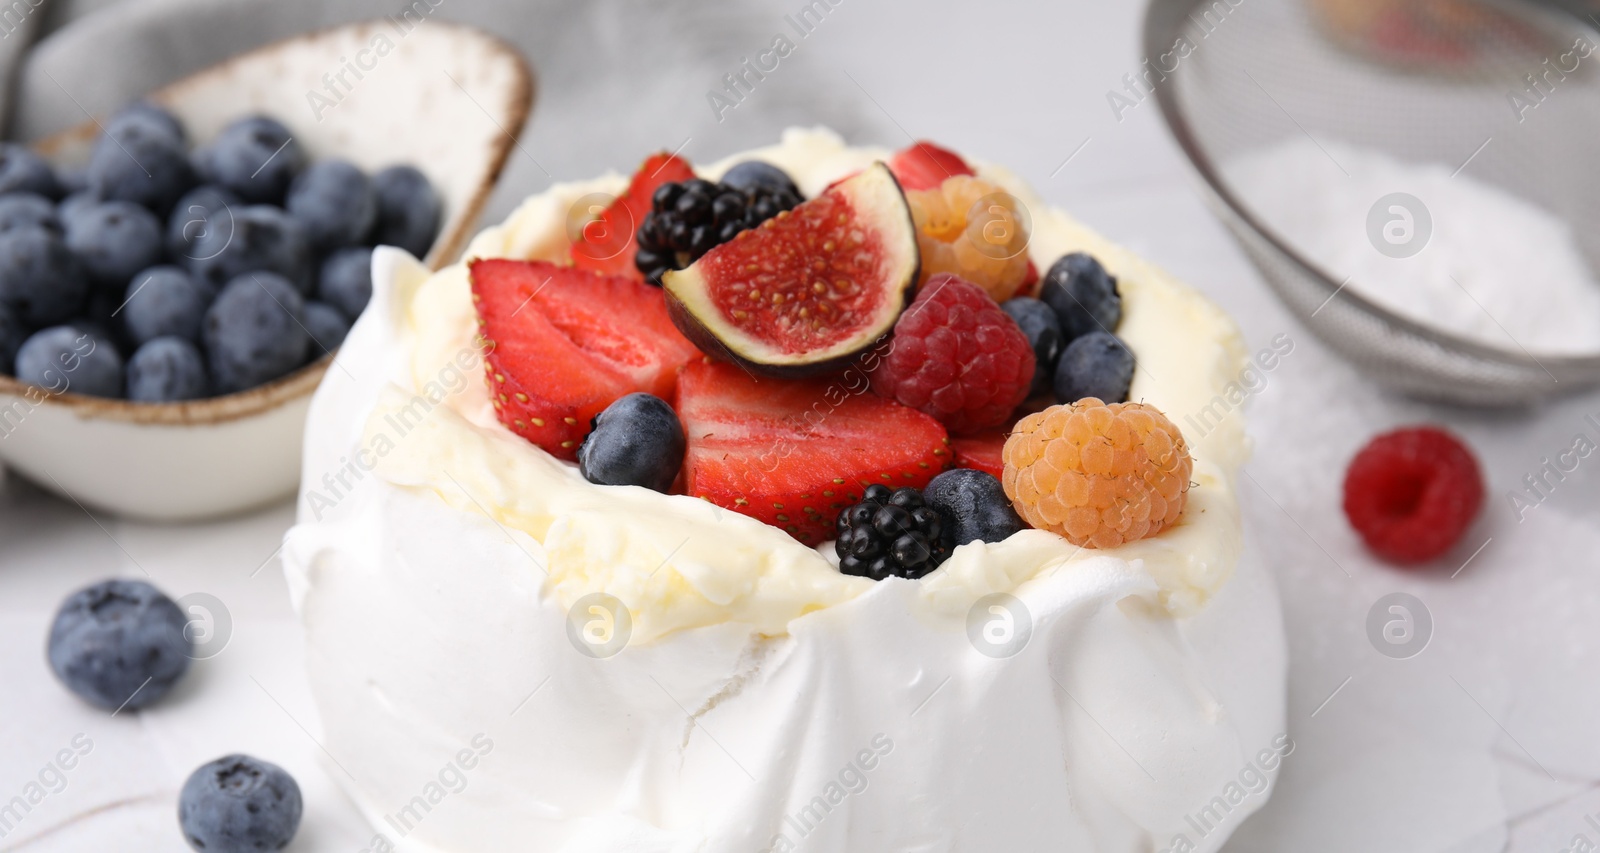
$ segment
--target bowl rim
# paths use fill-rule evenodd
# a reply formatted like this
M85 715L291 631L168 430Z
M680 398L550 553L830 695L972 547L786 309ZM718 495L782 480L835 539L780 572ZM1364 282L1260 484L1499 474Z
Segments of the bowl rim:
M148 425L198 425L222 423L258 415L308 395L316 389L338 353L337 349L271 382L231 394L175 403L145 403L84 395L71 392L55 393L0 373L0 415L16 404L6 398L17 398L34 407L53 406L68 409L80 418ZM507 99L507 120L490 148L487 171L462 208L456 228L439 234L424 261L429 270L438 270L463 252L510 156L519 141L536 96L537 78L529 62L508 40L473 26L447 21L435 21L429 26L480 40L486 53L509 59L515 75ZM142 96L162 104L201 77L296 43L322 39L346 31L356 32L385 23L383 18L372 18L311 30L264 44L193 72ZM30 147L51 159L69 143L95 137L100 131L99 116L34 142Z
M1318 285L1330 301L1337 296L1347 299L1360 311L1392 327L1446 350L1511 367L1569 377L1600 372L1600 348L1593 355L1535 354L1515 342L1520 350L1498 347L1407 317L1371 300L1338 281L1263 222L1244 201L1237 196L1197 138L1176 95L1176 85L1165 81L1153 87L1160 113L1188 163L1199 176L1214 203ZM1167 51L1178 34L1177 25L1209 0L1150 0L1144 16L1142 45L1147 55L1155 56ZM1558 2L1540 7L1564 12L1579 26L1586 26L1582 18ZM1311 322L1287 304L1277 287L1268 282L1269 288L1301 322Z

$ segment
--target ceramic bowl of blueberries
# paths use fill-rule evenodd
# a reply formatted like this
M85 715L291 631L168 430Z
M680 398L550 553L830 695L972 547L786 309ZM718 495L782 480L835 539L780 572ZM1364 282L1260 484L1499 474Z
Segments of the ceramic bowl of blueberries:
M0 459L6 467L86 507L153 520L187 520L240 511L288 496L297 484L304 423L311 395L370 295L372 247L396 245L437 268L459 254L532 106L533 80L525 61L505 43L473 29L437 22L397 42L383 35L385 23L370 21L302 36L235 57L35 146L0 145ZM363 57L371 68L353 69L349 57Z

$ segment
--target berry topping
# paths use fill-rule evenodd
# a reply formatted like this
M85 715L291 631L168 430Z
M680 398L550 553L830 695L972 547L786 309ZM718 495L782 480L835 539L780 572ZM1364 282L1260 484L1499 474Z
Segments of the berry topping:
M659 285L667 270L682 270L714 248L731 240L742 231L753 228L802 202L802 197L790 188L776 188L759 183L747 189L695 179L680 183L663 184L652 196L651 209L638 231L638 250L634 262L646 280Z
M703 360L688 364L679 380L677 408L689 441L684 467L684 492L785 530L803 543L814 546L834 537L838 513L863 499L863 489L872 485L921 487L946 467L950 458L945 430L930 417L871 394L854 393L841 382L754 379L736 366Z
M1007 436L1005 432L999 430L972 436L952 437L951 442L955 467L987 472L997 478L1003 475L1003 449Z
M1115 332L1121 320L1122 308L1117 282L1094 257L1076 251L1061 257L1050 267L1042 282L1040 298L1057 313L1067 342L1094 331Z
M664 400L651 394L636 392L622 397L595 417L592 430L579 447L578 460L580 472L590 482L605 485L635 485L665 493L670 489L682 466L686 445L683 427L675 412Z
M47 654L52 669L65 686L87 702L108 710L143 708L163 697L186 671L190 663L191 645L185 634L187 618L177 604L153 586L143 581L112 579L84 588L67 597L57 612L49 634Z
M959 155L926 141L919 141L893 155L887 165L903 188L908 191L938 188L947 178L960 175L971 175L975 172Z
M724 186L748 192L761 188L794 197L797 205L803 196L791 177L781 169L762 161L751 160L740 163L729 169L723 176L720 183Z
M472 287L480 321L488 379L500 421L510 429L561 459L574 460L595 416L622 396L638 390L670 398L679 367L699 354L678 332L667 315L660 291L631 278L599 275L542 261L478 260L471 264Z
M1032 383L1036 363L1031 345L1016 323L977 286L946 273L930 280L895 326L893 347L871 374L873 389L880 394L935 417L956 434L973 434L1006 423L1014 409L1026 398Z
M960 174L929 190L907 191L906 196L916 224L924 282L937 273L952 273L979 285L997 302L1008 300L1019 291L1027 273L1031 220L1022 202L989 180Z
M716 248L683 271L668 271L663 280L674 322L708 354L739 363L753 373L780 376L808 376L835 372L882 340L904 310L917 277L918 255L911 219L901 192L884 165L877 163L852 178Z
M1054 376L1054 388L1057 401L1071 402L1090 397L1113 403L1124 402L1127 398L1135 367L1135 360L1131 351L1114 335L1101 331L1095 331L1073 340L1061 354Z
M929 506L938 511L945 520L946 542L952 548L975 541L1000 542L1026 527L1007 497L999 479L988 473L976 470L956 469L937 475L923 491L923 497Z
M1396 430L1376 437L1356 455L1345 474L1343 507L1345 514L1370 549L1386 559L1400 563L1418 563L1444 554L1459 540L1480 511L1484 496L1484 483L1474 454L1455 436L1439 428L1426 426Z
M635 263L636 234L652 207L651 198L662 185L694 179L694 174L687 162L669 153L661 152L648 157L634 174L626 190L603 210L575 210L583 219L572 235L571 256L575 265L582 269L609 275L640 276Z
M1058 533L1076 545L1093 548L1109 548L1157 534L1180 519L1185 503L1193 464L1180 430L1157 409L1142 403L1105 403L1098 399L1088 398L1026 416L1017 426L1005 446L1004 490L1021 516L1034 527Z
M914 579L929 574L949 557L950 549L946 543L945 521L938 511L926 505L922 494L916 488L904 487L892 491L885 485L872 485L865 488L862 500L838 515L835 550L840 559L840 570L843 574L882 580L890 576Z
M1003 302L1001 308L1012 318L1027 337L1034 351L1036 364L1035 378L1029 396L1047 394L1051 392L1056 367L1065 344L1064 337L1058 318L1051 308L1039 300L1028 297L1016 297Z
M292 776L276 765L242 754L220 758L199 767L186 780L179 797L178 819L185 839L192 849L209 853L245 853L284 849L296 833L302 817L303 803L301 791Z

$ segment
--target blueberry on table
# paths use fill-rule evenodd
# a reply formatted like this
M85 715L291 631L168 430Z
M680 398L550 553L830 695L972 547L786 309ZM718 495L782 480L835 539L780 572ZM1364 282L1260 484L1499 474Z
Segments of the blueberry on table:
M182 143L160 134L128 135L124 138L96 146L90 160L88 171L89 190L101 199L133 202L164 216L181 195L196 184L197 177Z
M44 389L53 394L71 393L110 398L121 398L123 389L123 362L115 347L108 342L104 335L75 324L46 328L28 337L18 350L15 359L16 378Z
M298 290L282 277L270 272L242 274L227 284L207 311L203 327L203 338L215 390L221 395L246 390L281 377L299 367L305 362L311 343L306 327L304 301Z
M317 294L321 300L338 308L352 322L358 318L370 300L372 291L371 276L372 249L365 247L355 247L339 250L329 255L322 263L318 279Z
M1126 402L1135 368L1135 357L1121 340L1109 333L1096 331L1074 340L1062 353L1054 378L1055 397L1061 402L1069 404L1088 397L1093 397L1107 403Z
M1067 343L1095 331L1114 333L1120 323L1122 311L1117 282L1094 257L1080 252L1064 255L1052 265L1041 282L1041 299L1057 313Z
M401 248L418 258L425 257L439 231L442 217L442 202L435 190L420 171L411 166L401 165L384 169L373 175L372 184L378 207L377 223L371 236L374 245L389 245Z
M1014 320L1028 339L1035 355L1036 368L1030 397L1050 392L1056 364L1065 343L1059 320L1054 310L1039 300L1028 297L1015 297L1001 304L1002 310Z
M156 338L145 343L134 352L127 365L127 399L137 402L161 403L200 399L208 394L208 382L203 358L198 348L188 340L171 336Z
M366 239L377 219L377 201L370 179L358 168L344 160L326 160L313 163L295 177L290 186L286 202L287 211L301 223L313 249L324 252L341 247L355 245Z
M306 165L308 158L305 150L282 123L269 117L257 115L239 119L222 130L216 138L197 152L196 159L199 170L206 181L226 188L248 203L281 203L294 176Z
M62 229L55 203L41 195L27 191L0 196L0 233L26 226L41 226L58 232Z
M132 202L115 200L101 203L78 213L66 224L65 244L78 257L89 274L100 284L120 291L135 274L160 262L162 255L162 230L159 220L148 210Z
M231 216L222 221L215 221L194 244L187 264L191 272L217 289L243 274L256 271L272 272L290 281L303 296L309 294L312 283L311 266L312 254L301 224L280 208L263 204L231 209Z
M27 147L11 143L0 144L0 195L16 192L32 192L52 199L60 197L61 189L58 179L47 161Z
M302 794L293 777L276 765L241 753L220 758L197 768L185 782L179 797L178 818L185 840L194 850L206 853L254 853L284 849L295 835L303 813Z
M23 323L36 328L60 323L74 317L83 309L90 290L90 278L81 263L59 234L40 226L26 226L0 234L0 303L6 304Z
M71 691L92 704L110 710L143 708L163 697L185 673L190 663L191 644L185 636L186 616L174 602L154 586L139 580L112 579L84 588L67 597L56 614L48 639L48 660L55 674Z
M626 395L610 405L595 418L593 429L578 448L579 470L589 482L605 485L635 485L666 493L681 469L686 448L685 433L677 414L663 399L647 393L639 392Z
M174 336L193 342L200 342L202 322L214 292L182 268L171 266L157 266L142 271L132 277L128 283L119 312L126 335L133 344L140 345L159 337Z
M305 305L305 322L312 344L308 352L308 360L314 360L336 349L342 344L350 329L350 321L336 308L323 302L315 301L307 301Z
M169 214L166 231L166 248L174 258L193 260L199 258L197 246L213 229L231 235L233 211L245 207L244 203L233 193L217 185L204 184L192 189L179 199ZM212 248L219 249L226 243L212 240Z
M969 469L955 469L936 475L922 492L927 503L941 514L945 520L946 542L952 548L975 541L1000 542L1026 527L1007 496L1000 481L987 472Z

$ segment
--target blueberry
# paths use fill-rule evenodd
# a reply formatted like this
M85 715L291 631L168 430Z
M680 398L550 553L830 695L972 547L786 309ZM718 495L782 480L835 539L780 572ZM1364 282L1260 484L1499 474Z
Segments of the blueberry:
M177 201L168 217L166 233L166 249L173 257L192 260L199 258L197 247L215 229L231 235L233 228L233 211L244 206L237 196L224 188L210 184L204 184L189 191ZM219 250L227 243L214 239L210 241L212 249Z
M594 428L578 449L579 470L589 482L607 485L634 485L665 492L670 488L682 465L686 447L685 436L682 425L673 409L660 398L643 392L626 395L610 405L594 419Z
M77 257L67 247L61 236L45 228L35 226L20 228L0 234L0 302L8 305L22 322L35 328L60 323L78 314L83 308L90 290L90 280Z
M792 178L783 170L766 162L752 160L737 164L726 172L720 181L722 185L748 192L760 188L774 191L791 193L798 197L802 197Z
M116 200L103 202L80 212L66 223L66 244L78 257L91 276L103 285L119 291L139 272L158 263L162 255L161 225L153 213L132 202Z
M108 143L96 147L89 163L89 189L102 199L132 202L164 215L178 198L195 184L197 179L182 143L162 134L153 132L139 135L126 134L120 139L106 139Z
M9 143L0 145L0 194L19 192L31 192L53 199L61 196L61 188L52 168L42 157L25 146Z
M337 308L323 302L307 301L305 305L305 323L312 342L309 357L315 359L338 348L347 336L351 324Z
M59 232L62 226L58 217L55 203L44 197L34 193L23 192L0 196L0 233L25 226L42 226Z
M57 169L56 174L60 195L65 196L88 191L88 179L87 164L80 166L62 167Z
M1006 495L1000 482L989 473L970 469L955 469L937 475L922 492L926 502L946 520L947 544L952 548L975 541L1000 542L1026 527Z
M220 758L199 767L186 780L179 797L178 818L185 840L192 849L209 853L255 853L259 851L280 850L287 846L299 827L303 810L302 794L293 777L276 765L243 754L235 754Z
M197 347L188 340L175 337L158 337L143 344L134 353L127 366L127 399L139 402L162 403L198 399L206 396L208 385L203 358Z
M75 191L63 199L57 206L57 220L63 229L67 222L84 212L97 206L100 200L91 192L87 190Z
M1115 332L1121 319L1121 301L1116 278L1110 275L1096 259L1086 254L1074 252L1063 256L1050 267L1041 284L1041 297L1057 314L1067 343L1094 331Z
M75 323L42 329L26 339L15 356L16 378L58 394L67 392L107 398L119 398L123 393L123 362L115 347L106 342L105 334Z
M352 320L358 318L370 300L372 290L371 281L371 265L372 249L363 247L339 249L322 262L318 283L317 293L320 299L336 307Z
M327 160L312 164L295 177L289 188L286 204L288 212L301 222L313 249L326 251L363 242L371 231L377 216L377 203L371 182L360 169L343 160Z
M1064 346L1064 337L1057 315L1049 306L1039 300L1028 297L1016 297L1003 303L1001 307L1017 324L1029 340L1036 358L1036 370L1030 396L1050 393L1056 363Z
M233 192L247 203L281 203L292 179L307 163L307 153L283 123L269 117L256 115L240 119L225 127L212 142L197 152L197 162L204 178Z
M188 265L191 271L212 286L219 287L248 272L259 271L271 272L288 280L304 295L309 293L311 284L311 252L300 224L280 208L264 205L234 208L227 222L212 221L204 234L194 244Z
M139 345L160 337L173 336L192 342L200 342L202 322L213 295L211 290L184 270L173 266L157 266L145 270L132 277L128 284L120 312L124 328L130 341Z
M0 303L0 374L14 374L14 361L17 351L28 336L27 329L11 309Z
M374 244L396 246L419 258L425 257L439 230L442 214L442 202L424 175L414 167L402 165L386 168L373 176L372 183L378 206L378 220L373 233Z
M140 709L158 700L172 688L189 667L191 645L185 634L187 618L178 605L155 587L143 581L112 579L84 588L67 597L56 614L48 638L47 657L56 675L69 690L88 702L106 709Z
M1063 351L1054 376L1055 398L1064 403L1073 403L1086 397L1094 397L1108 403L1126 402L1135 367L1134 356L1121 340L1107 332L1095 331L1075 340Z
M297 289L281 276L266 272L244 274L230 281L222 290L207 312L203 327L203 337L215 389L218 393L227 394L249 389L283 376L303 364L311 344L305 325L304 301Z
M109 138L121 141L130 136L162 135L181 145L187 145L187 135L181 121L168 110L152 102L143 100L130 103L119 109L104 125L105 133L101 141L105 141Z

